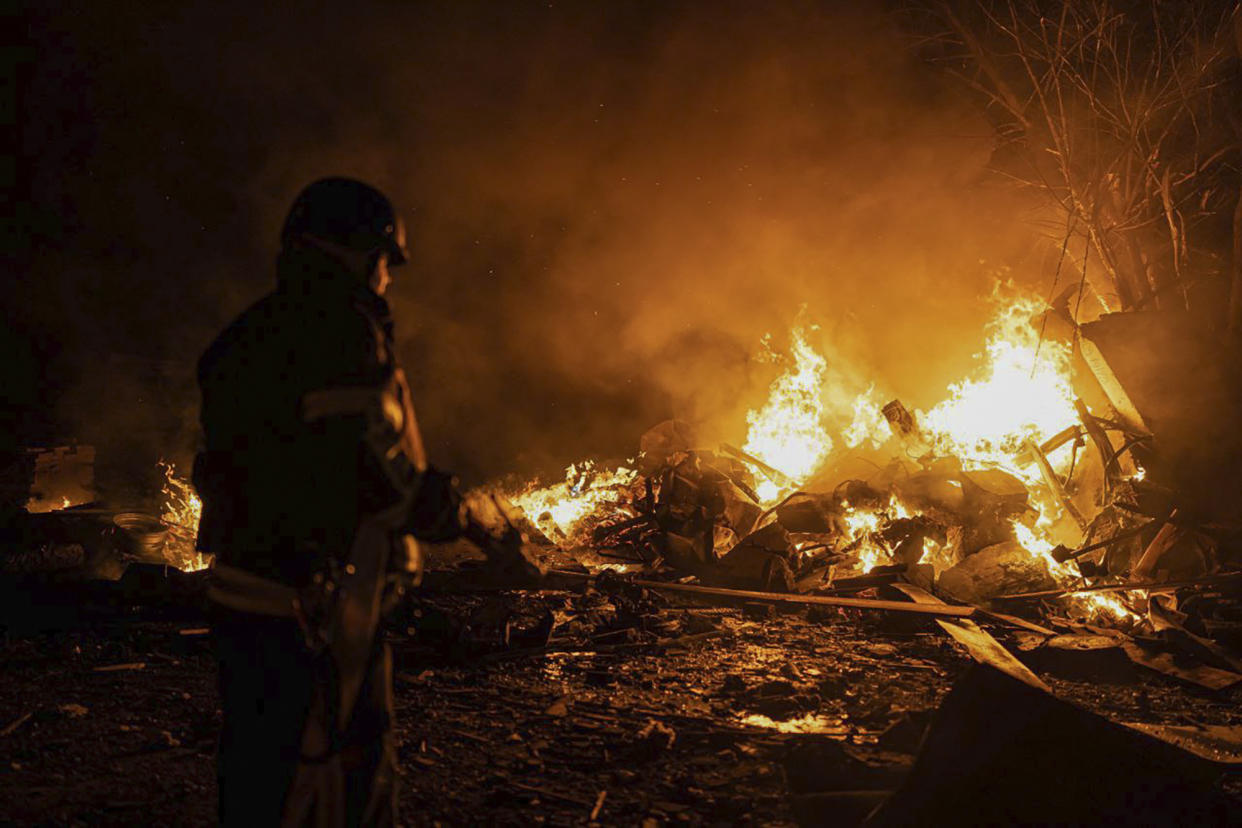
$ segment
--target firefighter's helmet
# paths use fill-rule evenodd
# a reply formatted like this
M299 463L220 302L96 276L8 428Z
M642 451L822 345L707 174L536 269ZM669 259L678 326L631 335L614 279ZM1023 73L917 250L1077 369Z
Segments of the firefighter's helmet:
M400 265L408 259L404 225L389 199L376 188L357 180L339 177L319 179L306 187L295 200L286 219L281 235L282 245L303 237L310 237L360 252L384 251L388 253L390 265Z

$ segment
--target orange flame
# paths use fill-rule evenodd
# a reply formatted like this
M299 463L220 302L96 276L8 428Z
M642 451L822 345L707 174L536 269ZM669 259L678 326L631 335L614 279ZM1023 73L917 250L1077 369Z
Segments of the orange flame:
M770 386L768 399L762 407L747 413L748 433L743 450L784 474L797 483L803 482L822 465L832 449L833 442L823 425L825 410L823 390L828 361L807 342L805 328L797 327L791 333L791 365ZM791 490L770 478L760 469L754 469L762 478L757 492L761 501L769 505Z
M637 478L637 471L622 466L612 471L598 471L592 461L586 461L567 467L565 481L545 487L530 485L522 493L509 496L510 501L524 512L541 531L553 538L573 539L589 516L621 508L628 498L628 488Z
M959 457L966 468L1000 467L1031 484L1040 484L1038 469L1019 461L1025 439L1039 443L1078 421L1070 377L1070 348L1058 342L1042 342L1031 320L1044 306L1040 299L1017 296L1004 304L989 325L985 352L975 357L983 362L977 377L949 385L949 397L929 410L918 414L919 422L938 455Z
M1056 579L1066 586L1079 578L1073 567L1056 563L1048 554L1054 545L1048 533L1064 511L1022 448L1027 440L1037 444L1078 422L1071 379L1071 350L1061 343L1044 341L1031 320L1046 307L1041 299L997 286L997 312L988 325L984 351L976 356L981 363L973 375L949 386L947 398L931 408L917 413L920 429L936 455L957 457L965 470L1000 468L1021 479L1028 487L1037 516L1033 527L1014 522L1015 538L1034 556L1043 559ZM793 329L794 366L774 383L767 403L747 416L750 429L745 450L802 483L828 462L834 444L823 423L823 382L827 361L807 344L802 328ZM906 509L897 500L878 510L861 510L847 504L844 519L863 570L888 561L891 551L873 537L874 531ZM873 386L854 396L852 421L839 434L845 447L881 447L893 436ZM1100 614L1120 620L1134 616L1115 595L1090 595L1074 601L1090 615ZM952 550L926 541L923 560L942 569L953 561ZM1066 474L1072 451L1067 444L1047 458L1056 473ZM761 498L769 504L789 491L770 481L760 487Z

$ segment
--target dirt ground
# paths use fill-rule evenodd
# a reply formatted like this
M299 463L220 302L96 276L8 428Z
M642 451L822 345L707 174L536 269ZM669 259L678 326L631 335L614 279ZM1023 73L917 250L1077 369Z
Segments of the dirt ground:
M909 768L923 724L971 660L931 624L838 610L791 614L682 606L646 597L550 591L530 595L446 596L417 600L389 636L395 659L403 824L795 824L822 792L892 790ZM83 620L69 630L6 632L0 662L0 821L18 825L205 825L213 823L215 788L213 757L219 715L209 638L193 615L161 620L146 614ZM1242 690L1209 693L1147 671L1109 683L1098 680L1070 681L1043 674L1057 695L1118 721L1182 724L1242 724ZM877 796L865 793L816 823L849 825L873 806ZM1235 776L1224 786L1242 803Z

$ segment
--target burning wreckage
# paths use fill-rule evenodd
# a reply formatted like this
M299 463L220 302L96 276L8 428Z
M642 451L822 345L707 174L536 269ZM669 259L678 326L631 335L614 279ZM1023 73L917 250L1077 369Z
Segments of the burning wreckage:
M525 517L524 529L535 542L571 551L590 566L626 572L665 573L706 586L801 595L851 594L885 584L905 582L959 605L1054 617L1078 630L1099 624L1115 635L1146 637L1169 630L1169 611L1185 622L1193 617L1177 610L1177 597L1226 588L1238 566L1235 481L1225 454L1203 473L1213 482L1180 490L1160 481L1187 477L1183 458L1162 456L1165 445L1179 451L1185 424L1165 415L1169 405L1153 405L1171 435L1152 433L1136 399L1117 379L1135 358L1113 344L1125 333L1141 330L1159 347L1161 319L1128 314L1085 325L1078 350L1044 336L1060 320L1034 299L1011 296L994 317L976 375L950 387L948 398L926 411L912 412L896 398L882 405L873 385L851 395L836 439L827 429L826 395L843 393L827 386L825 358L808 345L805 330L794 330L786 370L773 381L767 403L749 413L745 445L703 446L688 423L670 419L643 434L637 460L608 472L589 462L571 466L563 483L504 492ZM1200 600L1196 626L1228 635L1238 620L1219 602ZM1183 397L1181 406L1207 405L1216 423L1232 421L1231 408ZM1090 407L1076 391L1076 384L1098 401ZM841 472L846 467L865 470L865 477Z
M445 621L434 592L494 595L497 586L464 570L432 572L406 622L414 667L437 645L481 663L578 652L601 658L665 653L726 635L736 625L722 614L741 609L742 623L770 629L787 654L757 686L733 670L723 680L724 707L746 702L752 712L713 734L828 734L848 752L816 742L782 744L791 815L803 824L822 824L829 809L845 824L870 815L871 824L955 821L959 801L994 801L993 821L1064 820L1084 813L1135 816L1135 786L1160 794L1141 813L1219 813L1214 785L1221 769L1242 763L1242 734L1233 728L1123 727L1050 695L1046 677L1094 678L1146 670L1203 694L1231 693L1242 684L1242 553L1234 425L1240 419L1226 378L1177 371L1194 336L1164 314L1118 314L1077 328L1037 299L1009 295L998 307L977 369L936 405L916 411L868 386L850 388L798 327L764 404L749 412L742 444L705 445L689 422L666 420L642 434L636 458L616 468L583 461L554 485L493 483L467 496L498 505L550 568L542 590L502 592L498 610L485 597L464 626ZM211 565L192 550L199 505L194 490L165 463L159 509L118 513L95 507L80 472L90 450L82 447L35 455L35 475L62 481L36 489L0 563L6 581L22 584L8 603L33 609L74 585L74 608L149 604L193 624L181 636L201 636L202 587ZM822 700L843 690L829 676L811 696L796 690L819 671L800 660L780 618L802 610L811 624L865 621L853 646L892 660L901 656L874 634L924 621L980 664L957 681L931 721L904 716L867 735L865 712L849 727L821 721ZM1034 798L1002 755L1040 768L1069 762L1057 741L1086 745L1073 765L1093 788ZM704 719L651 711L622 756L646 762L704 727ZM624 722L626 711L560 695L539 709L538 719ZM607 791L593 801L512 781L515 790L599 815ZM919 755L895 775L854 754L855 745ZM433 671L420 668L401 685L434 708ZM524 596L552 596L524 628L512 605ZM587 682L609 689L618 680L615 666L587 669ZM826 761L835 769L806 782L806 762L819 769ZM641 816L614 793L614 814ZM6 734L22 729L30 715L10 721ZM1125 768L1101 776L1093 770L1120 762Z

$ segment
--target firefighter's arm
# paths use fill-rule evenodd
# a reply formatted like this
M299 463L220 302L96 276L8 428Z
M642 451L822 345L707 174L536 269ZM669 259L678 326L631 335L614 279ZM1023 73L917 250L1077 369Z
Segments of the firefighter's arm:
M512 576L514 581L526 582L543 574L540 566L526 553L525 539L508 518L504 508L494 497L479 494L463 497L458 491L455 479L451 475L429 466L422 476L406 528L414 537L427 542L440 543L464 538L479 548L486 556L490 565L501 574Z

